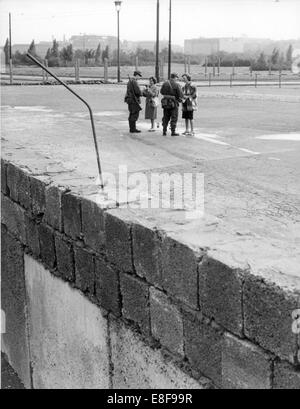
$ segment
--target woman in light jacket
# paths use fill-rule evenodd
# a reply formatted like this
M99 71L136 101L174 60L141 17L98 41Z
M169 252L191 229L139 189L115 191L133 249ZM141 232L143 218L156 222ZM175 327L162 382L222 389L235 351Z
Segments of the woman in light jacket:
M158 88L156 84L156 78L150 76L149 81L149 86L146 86L146 88L143 92L143 96L147 97L146 98L145 119L150 119L151 123L151 127L148 132L153 132L156 130L155 127L155 120L157 117L157 108L159 103L159 99L158 98L159 92Z
M193 118L194 111L197 110L197 90L196 86L192 85L191 80L191 76L185 73L182 77L185 84L182 89L185 98L182 104L182 118L185 119L185 125L186 129L185 130L184 135L194 135ZM189 124L191 130L189 132Z

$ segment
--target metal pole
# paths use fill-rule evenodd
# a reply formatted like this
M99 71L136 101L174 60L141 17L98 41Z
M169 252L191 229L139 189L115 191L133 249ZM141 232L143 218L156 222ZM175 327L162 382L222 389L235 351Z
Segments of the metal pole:
M42 64L34 57L29 53L27 53L27 56L34 62L43 69L54 78L62 85L66 88L74 95L85 104L89 111L92 129L95 148L97 160L98 169L100 180L101 185L100 185L103 190L104 186L102 175L100 159L98 146L95 128L93 115L92 110L89 104L71 88L63 81L60 79L52 72L46 67Z
M281 73L279 73L279 88L281 88Z
M118 52L117 50L118 54L117 58L118 60L118 72L117 75L119 84L121 82L120 67L120 35L119 18L119 9L117 12L117 18L118 34Z
M48 67L48 59L45 59L45 66ZM48 77L48 73L46 71L46 79L47 83L49 79Z
M12 61L12 43L11 26L11 13L9 13L9 60L10 78L10 85L12 85L13 81Z
M169 41L168 58L168 77L170 80L171 72L171 43L172 25L171 19L172 17L172 0L169 0Z
M157 82L160 82L160 78L159 61L159 0L157 0L157 12L156 31L156 57L155 72L155 76L157 80Z

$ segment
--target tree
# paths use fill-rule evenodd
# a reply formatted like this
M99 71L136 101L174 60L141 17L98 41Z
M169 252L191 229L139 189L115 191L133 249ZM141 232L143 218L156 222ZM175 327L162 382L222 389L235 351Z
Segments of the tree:
M95 51L92 49L88 50L85 50L84 55L85 64L88 65L90 59L93 59L95 55Z
M48 56L48 62L49 66L58 66L60 65L59 50L59 45L58 43L54 38L53 43ZM48 55L48 52L47 53Z
M95 58L95 62L98 66L100 64L101 54L101 45L99 42L97 49L96 48Z
M55 38L53 41L52 48L50 49L51 57L54 57L58 58L59 56L59 44L56 40Z
M5 64L8 65L9 63L9 41L7 37L4 47L3 51L4 49L5 59Z
M74 55L72 44L67 45L69 46L63 48L60 53L60 58L66 65L68 62L72 62Z
M271 62L273 65L277 65L279 60L279 49L277 49L276 46L273 50L271 57Z
M294 47L290 44L287 50L286 55L286 62L290 65L292 61L293 48Z
M104 62L106 57L108 60L109 58L109 48L108 44L105 48L105 49L102 54L102 61Z
M29 53L35 57L37 56L35 43L33 39L28 49L28 53Z
M45 58L45 60L46 58L48 61L51 56L51 50L52 49L48 48Z
M268 68L265 55L264 52L261 52L258 58L253 67L256 70L267 70Z

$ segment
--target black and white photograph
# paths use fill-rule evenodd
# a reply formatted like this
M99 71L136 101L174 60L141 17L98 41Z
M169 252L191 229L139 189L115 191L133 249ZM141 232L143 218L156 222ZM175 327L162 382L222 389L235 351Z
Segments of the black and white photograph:
M91 389L100 391L99 403L103 407L189 407L201 405L204 390L300 389L300 0L0 0L1 204L1 390L40 389Z

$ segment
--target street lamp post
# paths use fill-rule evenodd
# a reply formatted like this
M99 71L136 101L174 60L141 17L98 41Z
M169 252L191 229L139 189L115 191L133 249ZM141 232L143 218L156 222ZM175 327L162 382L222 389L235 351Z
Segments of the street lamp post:
M157 12L156 31L156 61L155 72L155 76L158 82L160 81L159 62L159 0L157 0Z
M12 63L12 42L11 25L11 13L9 13L9 62L10 78L10 82L11 86L13 82Z
M172 5L172 0L169 0L169 40L168 57L168 78L170 78L171 74L171 40L172 24L171 20L172 14L172 9L171 11Z
M119 15L122 1L114 1L117 13L117 29L118 35L117 33L118 38L117 55L117 62L118 66L117 71L117 81L120 82L121 82L120 68L120 34L119 19Z

